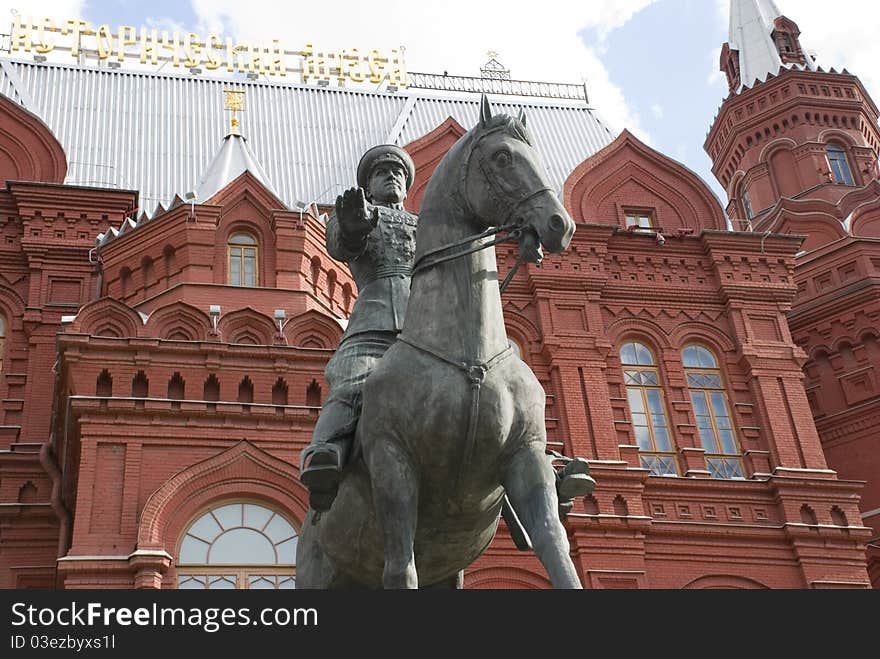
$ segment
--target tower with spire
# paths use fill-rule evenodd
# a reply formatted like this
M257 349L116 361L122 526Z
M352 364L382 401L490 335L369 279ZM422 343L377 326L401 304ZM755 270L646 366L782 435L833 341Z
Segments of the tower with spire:
M797 24L780 12L773 0L731 0L729 41L723 45L720 66L727 77L729 93L711 127L704 146L713 162L713 172L728 193L727 212L734 230L805 236L795 269L797 296L788 317L792 338L804 352L804 383L827 462L841 479L867 482L861 494L862 519L848 521L872 528L874 539L867 544L868 570L875 588L880 588L880 437L880 300L880 187L878 109L858 77L845 70L823 69L804 48Z
M735 229L780 230L780 219L774 210L783 199L820 199L835 204L855 189L864 187L877 176L876 165L880 142L877 107L858 78L845 70L823 70L803 46L797 24L780 12L773 0L731 0L729 41L722 46L720 67L727 77L729 91L711 127L704 146L713 162L713 172L728 193L727 211ZM834 230L813 234L804 246L809 250L833 238Z
M726 73L731 93L738 93L745 87L750 87L785 68L796 70L815 70L813 59L806 54L800 42L800 31L795 23L782 15L773 0L733 0L731 6L729 43L724 43L721 60L721 69Z

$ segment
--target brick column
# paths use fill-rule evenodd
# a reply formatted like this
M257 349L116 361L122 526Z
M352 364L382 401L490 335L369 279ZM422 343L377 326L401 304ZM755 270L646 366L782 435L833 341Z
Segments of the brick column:
M613 414L605 372L605 360L585 359L583 352L564 349L549 350L549 366L554 385L558 390L558 402L566 437L574 455L596 460L620 460L618 444L613 422Z
M173 558L167 553L160 550L138 550L129 556L129 562L135 574L134 579L134 588L139 589L161 589L164 576L171 564Z
M762 427L749 429L756 437L751 447L755 461L748 460L746 465L763 471L766 467L755 449L770 451L770 470L809 470L824 479L834 475L828 471L803 384L803 366L807 356L794 344L786 317L797 291L794 281L794 255L800 246L800 239L788 236L749 234L724 241L718 234L706 232L702 238L710 252L736 343L741 371L746 377L751 391L755 415Z

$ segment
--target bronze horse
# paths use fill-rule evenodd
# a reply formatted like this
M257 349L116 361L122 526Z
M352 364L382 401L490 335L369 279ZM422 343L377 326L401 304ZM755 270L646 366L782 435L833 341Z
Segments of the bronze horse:
M457 586L462 570L482 554L494 536L506 494L556 588L581 588L559 517L556 476L546 454L545 393L531 369L513 353L504 327L493 236L502 227L520 238L520 258L538 260L539 244L555 253L568 248L575 226L549 185L542 162L530 143L524 117L494 116L484 96L479 124L455 144L433 173L421 206L411 296L402 333L364 383L362 415L355 435L360 454L346 467L336 501L327 513L308 511L297 552L299 588L404 588Z

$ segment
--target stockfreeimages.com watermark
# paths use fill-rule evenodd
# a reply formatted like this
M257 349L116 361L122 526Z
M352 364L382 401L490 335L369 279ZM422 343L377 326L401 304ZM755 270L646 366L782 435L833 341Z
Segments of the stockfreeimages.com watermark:
M265 608L255 611L248 607L232 608L164 607L154 603L150 606L133 608L127 607L108 607L99 602L92 602L82 605L72 601L70 605L38 607L24 602L15 602L11 607L13 628L27 626L32 628L53 627L78 628L151 627L167 627L198 628L210 634L229 627L318 627L318 611L314 608Z

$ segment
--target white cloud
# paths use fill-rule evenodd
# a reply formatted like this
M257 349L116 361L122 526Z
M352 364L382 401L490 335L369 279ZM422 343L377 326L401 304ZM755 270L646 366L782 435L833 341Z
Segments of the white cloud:
M818 64L827 69L833 67L839 71L845 67L852 73L859 76L876 101L880 96L880 39L876 36L880 22L880 4L873 0L839 0L831 7L828 3L815 0L776 0L781 12L797 23L801 31L802 44L809 51L815 51L818 57Z
M639 12L654 3L657 0L594 0L588 4L582 5L589 8L589 15L584 17L585 21L579 28L595 28L601 41L606 40L612 31L623 26Z
M58 21L63 20L81 18L86 0L39 0L38 4L30 0L0 0L0 31L6 32L6 25L11 23L13 10L25 18L30 17L37 19L45 17ZM40 5L35 8L35 4Z
M166 17L153 17L151 16L144 19L144 26L151 29L157 29L161 31L166 31L170 33L177 32L184 36L191 31L191 27L183 24L176 20Z
M712 50L709 57L709 73L706 79L707 85L718 90L721 98L725 97L729 91L726 75L721 70L719 65L721 53L721 46Z
M653 116L657 119L662 119L664 116L664 107L657 103L653 103L651 107L651 111Z
M0 33L10 33L14 14L19 14L24 22L30 19L37 21L44 18L52 19L59 25L68 20L82 18L84 8L87 4L85 0L40 0L38 8L33 5L37 4L26 0L0 0ZM70 54L55 50L45 55L52 60L69 63L71 59Z
M654 0L598 0L584 3L567 0L545 0L538 5L524 0L511 0L503 4L454 0L416 4L402 0L386 0L369 6L360 0L338 0L332 3L279 3L256 0L191 0L195 14L200 17L200 33L216 33L264 42L277 38L288 50L298 50L310 42L320 51L336 51L357 47L363 52L375 48L386 51L405 45L407 66L411 71L477 76L489 50L498 52L498 58L516 79L579 83L586 79L591 102L615 129L628 128L647 141L651 140L639 126L639 116L629 105L620 88L613 84L600 58L601 43L588 48L577 34L586 28L595 28L601 42Z

